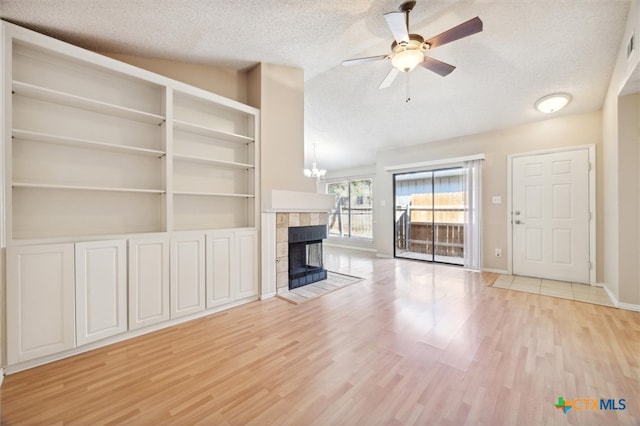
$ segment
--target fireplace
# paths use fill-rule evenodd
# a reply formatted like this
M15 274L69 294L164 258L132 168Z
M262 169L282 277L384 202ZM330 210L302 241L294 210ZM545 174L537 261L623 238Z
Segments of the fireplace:
M319 225L315 226L288 227L289 290L315 282L323 280L327 278L327 272L323 267L323 259L322 240L327 237L327 230L325 225Z

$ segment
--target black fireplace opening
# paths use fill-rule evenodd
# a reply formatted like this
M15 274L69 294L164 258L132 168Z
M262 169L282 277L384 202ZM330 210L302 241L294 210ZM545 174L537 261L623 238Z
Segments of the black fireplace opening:
M295 288L323 280L327 278L327 272L323 267L323 248L322 241L327 235L326 226L322 225L316 226L289 227L289 289Z

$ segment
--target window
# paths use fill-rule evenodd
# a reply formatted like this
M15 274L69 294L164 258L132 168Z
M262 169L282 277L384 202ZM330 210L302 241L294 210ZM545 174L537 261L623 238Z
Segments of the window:
M366 239L371 240L373 236L373 222L372 218L373 196L373 180L369 178L360 178L358 179L349 179L327 183L326 188L327 194L336 195L336 206L331 212L329 218L329 235L347 238Z

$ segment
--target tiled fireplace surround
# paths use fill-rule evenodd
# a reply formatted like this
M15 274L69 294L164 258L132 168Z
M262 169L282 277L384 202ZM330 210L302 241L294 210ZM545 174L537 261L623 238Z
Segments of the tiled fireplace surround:
M324 212L278 212L276 215L276 292L279 293L288 291L288 270L289 266L288 257L288 228L300 226L327 225L328 221L328 215Z
M324 225L328 224L328 214L335 206L335 195L324 194L315 192L304 192L272 189L263 192L261 199L262 210L261 219L261 252L261 298L265 299L288 291L288 228L292 226L303 226Z

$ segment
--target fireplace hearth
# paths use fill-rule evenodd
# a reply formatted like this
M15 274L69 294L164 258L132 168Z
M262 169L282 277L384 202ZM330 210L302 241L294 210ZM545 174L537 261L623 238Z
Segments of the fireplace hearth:
M323 252L322 240L326 238L327 232L325 224L324 225L310 226L288 227L289 289L292 289L323 280L327 279L327 272L323 267Z

